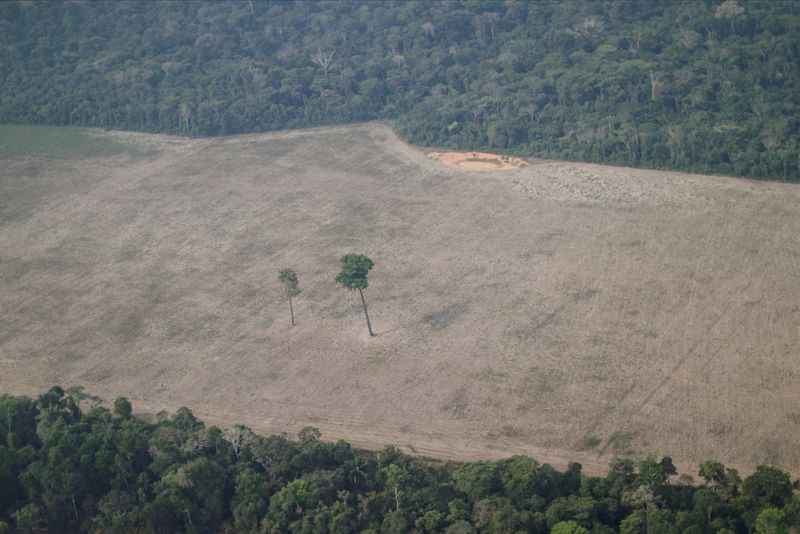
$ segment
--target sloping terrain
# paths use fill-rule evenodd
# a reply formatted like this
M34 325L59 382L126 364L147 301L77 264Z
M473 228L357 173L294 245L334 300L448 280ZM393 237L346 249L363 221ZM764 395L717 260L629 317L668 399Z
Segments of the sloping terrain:
M136 134L86 132L71 134L68 155L55 150L59 140L40 129L49 146L0 151L0 392L36 393L50 384L79 385L108 399L122 394L153 413L186 405L210 423L244 423L260 431L294 431L306 425L318 426L327 438L346 438L358 446L378 447L390 442L423 454L454 459L490 458L520 452L560 465L575 458L597 473L615 452L671 454L686 471L710 457L746 470L763 461L800 471L800 400L796 388L800 367L800 188L791 185L571 163L539 162L517 170L485 172L448 167L401 143L387 127L370 125L198 140ZM366 294L377 337L368 338L358 296L335 285L339 255L364 252L376 262ZM276 275L282 266L296 269L303 292L294 303L298 324L294 329ZM73 136L85 137L86 158Z

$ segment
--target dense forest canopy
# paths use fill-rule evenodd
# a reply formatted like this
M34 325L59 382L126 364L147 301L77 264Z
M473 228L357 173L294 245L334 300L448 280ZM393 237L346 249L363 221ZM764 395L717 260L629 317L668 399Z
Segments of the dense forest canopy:
M206 426L183 407L173 415L161 414L153 425L132 417L132 406L124 397L115 400L112 412L99 406L78 388L65 391L56 385L37 399L0 395L0 534L13 526L25 531L106 532L175 532L432 533L538 533L577 534L622 532L627 534L784 533L800 525L799 502L787 473L762 465L742 481L736 471L712 460L699 465L697 486L677 477L670 458L614 459L605 478L585 476L575 462L563 473L523 455L504 460L454 465L415 460L390 446L375 454L355 451L345 442L325 443L316 429L306 427L295 440L284 436L259 437L241 424L225 430Z
M800 134L800 2L727 0L584 2L467 1L415 2L266 2L256 0L228 2L0 2L1 81L0 122L89 126L191 135L220 135L379 119L393 120L401 135L420 145L459 148L487 148L524 155L800 181L798 138Z

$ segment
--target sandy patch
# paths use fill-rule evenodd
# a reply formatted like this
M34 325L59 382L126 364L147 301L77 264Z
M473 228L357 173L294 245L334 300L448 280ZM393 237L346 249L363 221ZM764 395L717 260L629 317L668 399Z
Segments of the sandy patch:
M517 169L528 165L524 160L510 156L479 152L432 152L427 155L431 158L446 164L464 169L477 170L498 170Z

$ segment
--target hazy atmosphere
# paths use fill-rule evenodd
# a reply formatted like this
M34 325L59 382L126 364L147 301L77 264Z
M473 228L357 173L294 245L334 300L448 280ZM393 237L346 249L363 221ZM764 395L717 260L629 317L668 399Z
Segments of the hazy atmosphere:
M163 532L670 532L794 532L799 528L800 418L800 240L798 77L800 7L792 2L253 2L5 2L1 6L0 106L0 531Z

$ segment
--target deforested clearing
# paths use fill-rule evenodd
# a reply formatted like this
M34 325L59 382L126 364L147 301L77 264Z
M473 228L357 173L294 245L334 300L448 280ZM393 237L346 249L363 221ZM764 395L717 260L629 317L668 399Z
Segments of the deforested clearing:
M574 458L590 472L601 471L612 455L654 452L674 456L680 468L693 472L698 462L712 458L745 470L763 462L800 472L800 396L800 186L576 163L542 162L500 172L458 169L433 160L399 140L386 125L362 125L212 139L186 139L142 134L4 126L3 138L16 141L0 151L0 390L36 394L49 384L78 385L109 400L122 394L153 413L185 405L211 424L243 423L263 433L317 426L328 439L345 438L357 446L377 448L389 443L433 457L463 460L526 454L561 467ZM375 262L365 293L376 337L368 337L359 297L334 283L341 255L363 252ZM276 278L282 267L296 270L304 290L293 300L297 326L292 327L284 289Z

